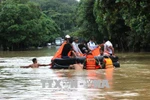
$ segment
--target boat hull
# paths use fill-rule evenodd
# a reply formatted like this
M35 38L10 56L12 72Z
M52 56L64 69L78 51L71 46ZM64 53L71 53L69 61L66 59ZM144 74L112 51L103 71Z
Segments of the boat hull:
M67 69L70 67L68 66L76 63L76 61L77 61L83 64L86 58L84 57L80 57L76 58L68 58L64 59L62 58L57 58L52 61L52 65L51 68L54 69ZM110 57L112 60L113 64L116 68L120 67L120 64L118 60L118 57ZM102 65L103 63L103 61L104 57L102 56L96 56L95 59L99 60Z

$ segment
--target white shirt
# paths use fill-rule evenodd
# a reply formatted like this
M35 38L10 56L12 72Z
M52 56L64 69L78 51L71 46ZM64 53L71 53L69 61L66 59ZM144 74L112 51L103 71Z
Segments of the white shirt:
M77 43L73 42L72 44L73 48L76 53L82 53L80 49L79 48Z
M87 44L87 45L90 50L95 50L93 49L97 48L97 44L96 46L95 43L91 41L90 40Z
M106 41L108 42L105 42L104 47L104 52L109 52L107 53L112 54L112 50L109 48L110 46L113 47L112 43L110 41Z

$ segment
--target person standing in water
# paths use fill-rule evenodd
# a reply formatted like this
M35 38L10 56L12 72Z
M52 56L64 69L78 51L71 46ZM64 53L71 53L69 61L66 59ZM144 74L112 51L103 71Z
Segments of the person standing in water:
M36 58L33 58L32 60L33 64L26 66L20 66L20 68L39 68L41 66L50 66L50 64L40 64L38 63Z

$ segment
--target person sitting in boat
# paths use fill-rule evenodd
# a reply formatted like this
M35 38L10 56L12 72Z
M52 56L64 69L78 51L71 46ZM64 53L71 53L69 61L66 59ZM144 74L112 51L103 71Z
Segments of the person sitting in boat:
M78 46L82 53L85 54L89 51L88 50L87 44L85 40L83 40Z
M75 52L77 56L82 56L83 55L81 51L78 46L78 38L76 37L74 37L74 40L72 44L73 48L73 49Z
M101 65L100 65L98 60L94 58L94 57L91 52L88 52L86 56L86 58L83 64L80 64L82 63L78 60L77 59L76 64L70 65L69 68L73 69L77 69L76 70L83 68L82 69L84 68L90 70L96 69L100 69L101 67Z
M98 47L99 46L94 43L94 38L91 38L89 42L87 44L88 49L91 51Z
M97 58L96 60L94 56L91 52L91 51L87 53L85 62L84 63L84 67L87 69L100 69L101 67L99 62Z
M114 55L114 49L112 44L108 39L107 37L104 37L103 41L104 43L99 46L104 47L104 50L103 55L111 56Z
M54 59L57 58L62 58L62 51L64 47L65 44L69 43L69 41L71 37L68 35L66 35L65 38L64 42L62 44L57 51L51 60L52 63Z
M36 58L33 58L32 60L33 64L26 66L20 66L20 68L39 68L39 66L50 66L50 64L40 64L38 63Z
M72 38L67 38L66 40L66 44L64 46L62 50L61 57L62 58L70 58L71 57L76 56L75 51L74 53L73 48L71 44L72 44Z
M69 36L71 35L66 35L65 38L65 42L69 41L71 37Z
M105 55L103 61L102 67L103 69L114 68L114 66L112 60L109 56Z

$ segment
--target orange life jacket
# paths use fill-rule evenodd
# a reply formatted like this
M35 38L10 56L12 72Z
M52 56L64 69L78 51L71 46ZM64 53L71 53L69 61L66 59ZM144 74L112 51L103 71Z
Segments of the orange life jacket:
M96 49L92 50L92 54L95 56L99 56L100 54L100 47L99 45Z
M114 68L112 60L109 58L104 58L105 68L105 69L110 68Z
M86 57L86 69L99 69L101 67L98 65L96 65L96 61L93 55L92 54L88 54Z
M72 51L69 51L68 56L70 57L72 55Z
M61 58L61 54L64 46L66 43L66 41L63 42L63 43L55 54L52 59L53 60L56 58Z

